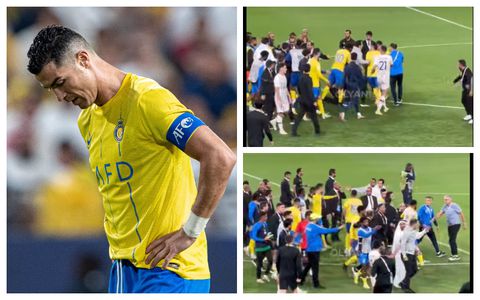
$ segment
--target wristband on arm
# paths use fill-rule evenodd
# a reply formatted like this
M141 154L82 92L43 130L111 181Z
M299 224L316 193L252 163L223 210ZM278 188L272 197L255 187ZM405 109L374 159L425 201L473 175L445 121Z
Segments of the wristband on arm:
M183 229L187 236L191 237L192 238L197 238L205 228L209 220L209 218L205 218L197 216L195 213L191 212L186 222L183 227Z

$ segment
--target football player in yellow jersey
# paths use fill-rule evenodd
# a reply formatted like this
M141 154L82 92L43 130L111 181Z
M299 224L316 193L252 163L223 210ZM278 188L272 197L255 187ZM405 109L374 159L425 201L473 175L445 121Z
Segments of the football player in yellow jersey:
M82 108L78 124L90 155L90 167L96 178L103 201L105 212L104 226L110 246L110 256L113 261L108 292L203 293L209 292L210 278L207 256L207 245L204 229L223 194L230 174L236 160L234 153L199 119L180 103L173 94L150 79L121 71L100 58L81 35L63 26L53 25L44 28L37 34L28 52L28 69L45 88L55 93L59 102L67 102ZM200 173L197 192L190 157L200 161Z
M293 202L293 206L290 207L285 210L287 210L292 212L293 221L292 226L292 230L295 231L298 224L301 222L302 218L300 203L300 199L298 198L296 198Z
M381 46L381 41L377 41L376 43L373 43L373 49L367 52L366 57L366 59L369 63L367 67L367 81L370 86L372 89L375 98L375 102L376 104L380 101L381 93L379 86L378 87L377 74L378 70L373 70L374 62L375 62L375 58L380 55L380 51L378 49L379 46Z
M322 116L323 119L330 117L329 113L326 113L324 108L323 101L320 97L320 81L323 81L328 87L330 84L328 80L323 74L321 67L320 60L321 52L319 48L314 48L313 53L312 51L312 56L308 62L311 68L310 69L309 76L311 77L313 86L313 91L314 99L316 99L317 105L319 112Z
M342 103L344 98L344 69L346 65L351 61L351 57L350 52L352 49L352 47L348 45L344 48L337 50L331 69L331 72L329 76L329 80L330 86L328 86L323 90L321 98L322 102L324 100L330 91L331 88L334 87L338 88L338 99L339 103Z
M346 226L345 248L348 252L350 249L350 244L349 233L351 225L357 222L360 218L357 208L363 204L362 200L357 197L357 191L352 189L350 198L347 198L343 205L342 218L345 220Z
M347 253L351 256L344 262L343 266L344 270L346 270L348 266L356 264L358 261L358 257L356 251L358 243L358 229L360 226L360 224L358 224L359 218L356 222L352 223L351 224L349 230L347 231L346 238L347 240L347 235L350 243L348 246L350 249L349 253ZM361 205L360 204L357 208L357 213L359 217L364 216L366 210L365 206ZM357 283L358 281L358 276L356 279ZM355 271L354 274L355 276Z

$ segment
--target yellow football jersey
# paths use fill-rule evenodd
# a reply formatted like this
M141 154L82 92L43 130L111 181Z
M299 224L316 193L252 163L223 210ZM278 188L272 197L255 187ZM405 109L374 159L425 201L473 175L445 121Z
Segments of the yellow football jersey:
M359 221L360 217L358 213L357 208L363 204L361 200L357 198L348 198L345 202L343 206L343 208L345 212L345 222L347 223L351 223L353 224Z
M309 76L311 77L312 81L313 87L316 88L320 87L320 80L322 80L327 83L328 83L328 79L322 74L320 61L317 59L311 58L308 63L309 63L311 68L310 69Z
M292 230L295 231L296 229L296 228L301 221L301 212L297 207L293 206L288 208L292 213L293 219L292 226Z
M322 215L322 195L320 194L314 194L312 198L312 213L314 213L320 216Z
M349 234L350 240L358 240L358 229L360 228L356 228L353 226L354 224L353 222L352 225L351 224Z
M351 61L350 52L346 49L338 49L335 55L334 62L332 65L331 69L335 69L339 70L343 72L346 64L347 64Z
M129 259L137 268L152 268L145 263L147 246L156 239L181 228L189 215L197 193L190 157L175 145L175 141L185 144L193 132L192 120L197 120L188 109L179 102L173 94L151 79L141 77L127 73L118 92L103 106L93 105L81 112L78 121L79 128L87 146L90 155L89 162L92 171L95 175L102 196L105 213L104 226L110 247L109 252L111 259ZM186 279L206 279L210 277L207 258L207 243L204 231L191 247L180 253L172 260L167 269ZM163 265L163 260L158 265Z
M367 68L367 77L377 77L378 70L376 68L375 72L372 73L372 69L374 64L375 58L380 55L380 52L377 50L369 50L366 55L366 59L369 63L369 64Z

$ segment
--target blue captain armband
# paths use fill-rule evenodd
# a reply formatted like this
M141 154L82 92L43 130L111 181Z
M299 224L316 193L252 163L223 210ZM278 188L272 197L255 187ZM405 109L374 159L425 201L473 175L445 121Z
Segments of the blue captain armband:
M184 151L187 143L189 139L198 127L206 124L190 112L186 112L177 117L170 126L168 130L166 138L170 142L176 146L183 151Z

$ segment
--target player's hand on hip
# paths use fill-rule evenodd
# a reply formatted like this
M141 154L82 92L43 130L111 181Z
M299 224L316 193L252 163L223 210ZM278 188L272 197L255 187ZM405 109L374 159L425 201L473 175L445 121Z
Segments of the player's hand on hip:
M161 237L155 240L147 247L146 252L147 256L146 263L151 265L151 267L156 267L159 262L164 259L164 263L161 265L164 270L168 265L171 260L179 253L183 251L188 248L195 242L196 238L189 237L182 228L178 230Z

